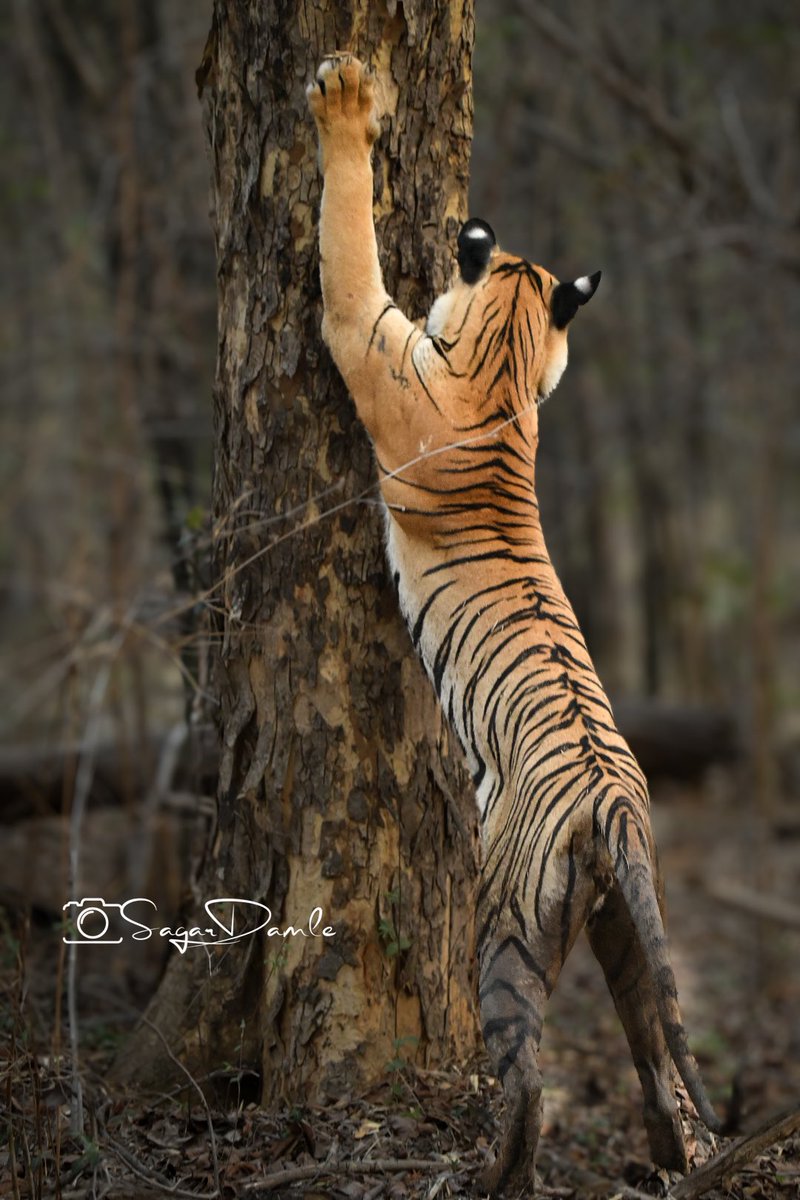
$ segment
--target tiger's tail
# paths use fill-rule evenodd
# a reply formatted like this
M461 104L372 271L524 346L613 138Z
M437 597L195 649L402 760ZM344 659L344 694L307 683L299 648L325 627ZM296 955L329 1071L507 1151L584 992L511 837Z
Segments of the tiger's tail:
M652 840L649 828L642 820L639 808L626 796L617 794L603 797L595 806L594 820L596 832L610 854L615 875L641 943L654 982L658 1012L668 1049L679 1074L700 1117L709 1130L720 1133L722 1125L706 1093L697 1063L690 1050L678 1003L676 983L668 952L666 936L657 897L652 858Z

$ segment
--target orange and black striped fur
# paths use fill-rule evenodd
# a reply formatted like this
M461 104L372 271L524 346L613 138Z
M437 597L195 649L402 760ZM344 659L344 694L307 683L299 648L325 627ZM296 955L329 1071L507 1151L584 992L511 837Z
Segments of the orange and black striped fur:
M600 274L561 284L547 270L500 251L484 222L469 221L459 236L459 279L433 306L424 332L408 321L383 289L372 218L371 145L377 131L371 75L351 56L336 56L323 64L308 97L318 127L324 184L320 221L323 334L375 447L386 510L388 555L412 638L474 771L485 859L479 898L480 1009L484 1039L506 1094L506 1129L486 1186L496 1191L513 1180L531 1181L541 1118L541 1079L536 1060L546 1002L574 940L586 924L627 1035L644 1094L644 1115L654 1159L664 1167L685 1170L688 1163L670 1076L672 1059L706 1125L719 1127L686 1042L662 922L662 903L645 780L615 722L576 621L545 548L534 487L539 402L555 387L566 365L568 323L596 289Z

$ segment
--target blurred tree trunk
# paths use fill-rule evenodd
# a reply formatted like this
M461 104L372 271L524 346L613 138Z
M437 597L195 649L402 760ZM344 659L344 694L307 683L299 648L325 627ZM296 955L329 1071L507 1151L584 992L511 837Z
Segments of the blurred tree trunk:
M325 52L349 47L376 66L387 114L376 153L376 217L387 285L411 316L420 315L446 283L457 229L465 210L471 131L472 4L375 3L262 5L254 0L219 0L198 81L208 91L217 259L219 332L215 395L215 596L219 645L216 677L222 750L217 820L194 891L198 914L204 899L235 895L268 904L276 924L303 925L317 905L337 933L331 941L254 937L220 951L175 956L142 1027L118 1061L116 1075L155 1086L172 1073L154 1025L194 1073L246 1068L262 1075L262 1099L323 1096L380 1076L398 1054L427 1064L471 1051L477 1038L473 1002L473 904L477 848L472 800L461 770L450 763L448 735L398 615L385 567L371 449L321 342L316 227L320 182L304 89Z

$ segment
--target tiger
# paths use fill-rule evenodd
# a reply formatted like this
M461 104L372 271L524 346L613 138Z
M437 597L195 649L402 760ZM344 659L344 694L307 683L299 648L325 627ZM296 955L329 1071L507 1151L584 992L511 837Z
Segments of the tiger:
M653 1160L661 1167L685 1173L688 1158L672 1082L673 1063L702 1121L713 1132L721 1129L684 1031L664 929L664 904L645 778L616 724L577 622L546 549L534 483L539 406L554 390L566 369L569 324L598 288L600 272L562 283L542 267L500 250L490 225L476 217L465 222L457 238L458 275L449 290L435 300L423 328L405 316L384 289L373 220L372 146L379 131L373 73L349 53L325 58L306 94L316 124L323 185L319 216L322 334L374 447L383 504L388 561L409 633L472 771L481 833L482 862L477 901L478 998L483 1039L503 1091L504 1117L497 1152L481 1182L494 1195L513 1185L532 1186L542 1118L542 1084L538 1052L547 1001L578 933L586 926L625 1031L643 1092L643 1116Z

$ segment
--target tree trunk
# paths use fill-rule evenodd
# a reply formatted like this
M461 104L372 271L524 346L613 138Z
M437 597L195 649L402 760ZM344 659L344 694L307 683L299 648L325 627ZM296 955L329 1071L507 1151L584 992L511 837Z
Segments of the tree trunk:
M473 978L477 841L471 788L450 758L452 743L401 622L383 558L382 529L371 449L321 340L316 221L320 191L314 130L303 91L326 51L350 49L376 66L387 114L376 153L376 218L387 286L411 317L421 315L447 282L457 230L465 212L471 130L472 13L470 3L276 3L218 0L200 79L208 88L218 269L219 337L215 396L215 607L220 645L216 673L222 753L216 821L194 899L236 895L269 905L275 925L302 925L316 906L336 932L331 940L256 936L217 950L175 956L147 1015L194 1073L246 1067L261 1074L263 1100L332 1095L382 1076L397 1056L427 1064L470 1053L476 1044ZM148 1025L136 1034L117 1065L117 1077L162 1084L171 1070L161 1044Z

